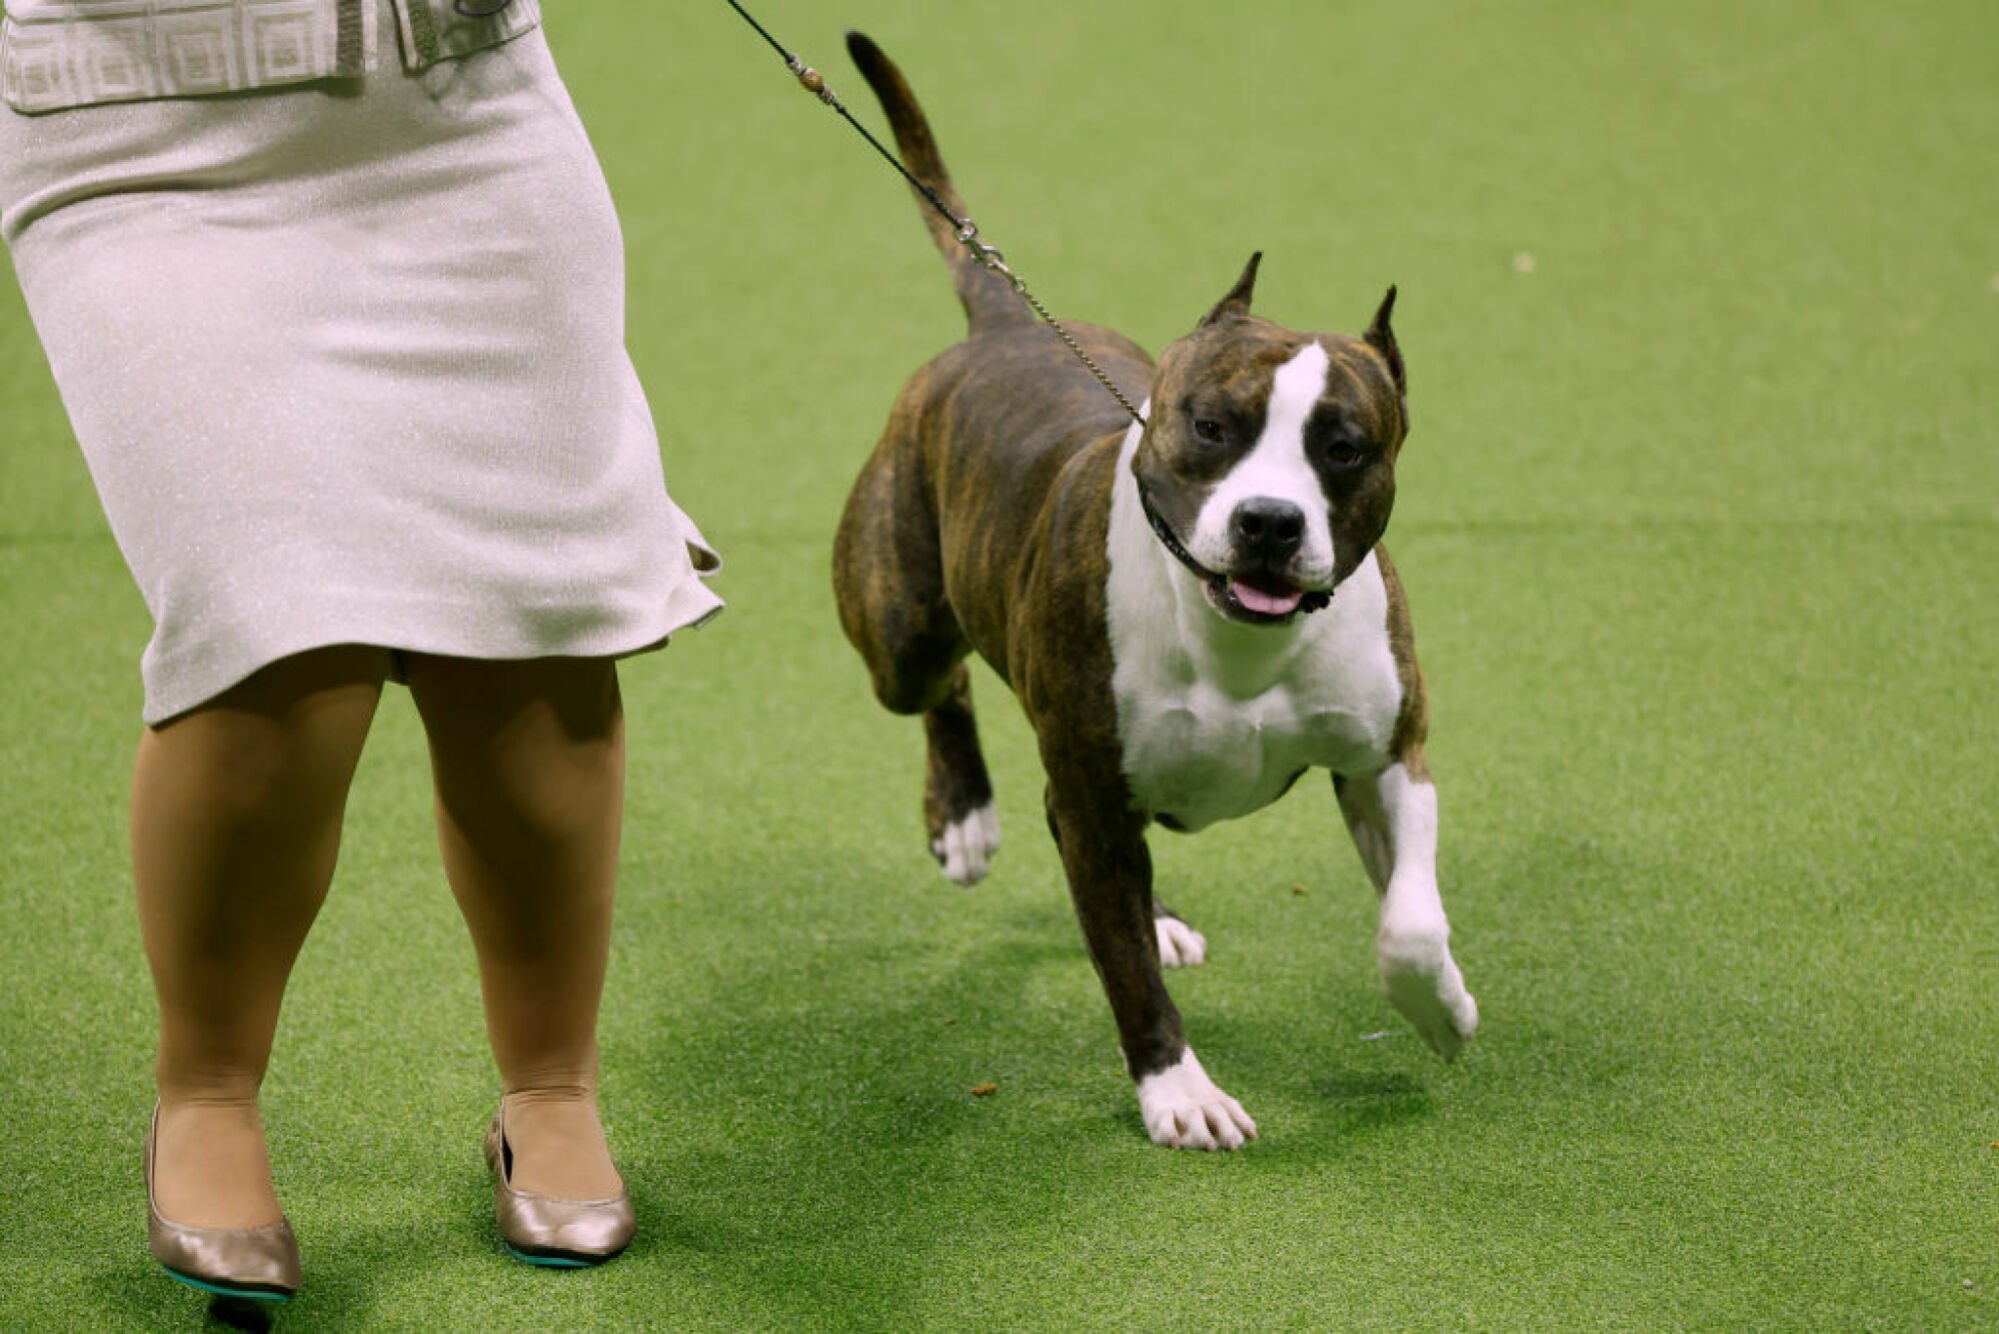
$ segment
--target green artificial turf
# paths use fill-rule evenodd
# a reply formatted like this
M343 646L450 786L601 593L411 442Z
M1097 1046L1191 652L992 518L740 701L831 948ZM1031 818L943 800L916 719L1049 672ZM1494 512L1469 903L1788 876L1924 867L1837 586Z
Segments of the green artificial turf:
M1433 692L1444 893L1484 1028L1456 1067L1435 1062L1377 994L1369 891L1321 779L1254 819L1153 845L1162 891L1211 937L1211 963L1170 980L1207 1067L1257 1117L1264 1138L1238 1155L1169 1153L1146 1142L1041 819L1033 739L994 678L978 679L1007 842L990 880L968 892L942 882L922 846L918 729L876 709L830 606L828 544L844 494L905 374L958 334L955 304L905 191L720 2L553 4L547 28L619 198L630 255L630 345L651 391L673 491L727 554L725 618L626 669L632 756L621 912L603 1028L607 1117L642 1218L632 1253L600 1272L549 1274L505 1258L477 1144L495 1092L471 962L432 844L422 743L406 696L391 691L357 781L336 889L296 973L265 1098L274 1161L308 1269L285 1328L1973 1328L1999 1325L1999 611L1999 11L1986 0L1922 4L1372 0L1316 5L761 0L760 16L880 124L838 41L842 24L867 28L911 75L979 223L1057 312L1114 324L1155 348L1188 327L1262 248L1261 311L1295 325L1355 330L1394 281L1415 417L1391 533ZM151 995L131 907L122 818L147 619L109 537L12 283L0 310L0 1329L197 1324L204 1306L147 1261L138 1149L150 1100Z

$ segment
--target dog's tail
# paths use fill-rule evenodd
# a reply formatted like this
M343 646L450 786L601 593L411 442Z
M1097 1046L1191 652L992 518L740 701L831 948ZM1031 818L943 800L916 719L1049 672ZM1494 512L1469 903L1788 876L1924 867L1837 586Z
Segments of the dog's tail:
M913 176L936 195L958 219L965 219L968 212L942 161L927 120L901 71L869 37L851 30L846 36L849 53L877 96L889 120L903 162ZM925 224L953 272L954 283L973 333L1002 323L1033 319L1006 279L986 267L923 195L916 190Z

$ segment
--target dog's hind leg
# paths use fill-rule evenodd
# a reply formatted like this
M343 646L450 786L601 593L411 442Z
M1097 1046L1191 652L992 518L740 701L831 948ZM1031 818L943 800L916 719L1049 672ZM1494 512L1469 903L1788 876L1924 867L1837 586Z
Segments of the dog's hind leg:
M969 886L984 876L999 842L992 788L979 743L965 659L971 647L946 594L938 527L926 496L916 442L907 433L916 411L902 402L876 454L856 483L835 542L834 576L843 629L866 662L878 701L891 712L922 717L928 748L923 807L930 849L949 879Z
M956 670L949 696L923 714L928 750L924 813L932 852L948 879L968 887L984 877L1000 841L992 787L978 738L968 670L961 661Z
M970 645L947 597L937 523L924 500L920 470L909 458L915 446L901 439L895 422L855 484L835 539L833 569L836 600L844 632L867 665L876 698L888 711L903 715L923 715L949 701Z
M1421 771L1420 761L1414 766L1398 762L1375 774L1334 777L1339 803L1362 860L1382 897L1376 956L1388 997L1430 1046L1450 1061L1478 1027L1478 1009L1449 950L1449 927L1436 882L1437 801L1433 783L1412 776L1411 767Z
M1154 924L1158 941L1161 963L1165 968L1197 966L1205 962L1207 943L1204 936L1164 903L1154 899Z

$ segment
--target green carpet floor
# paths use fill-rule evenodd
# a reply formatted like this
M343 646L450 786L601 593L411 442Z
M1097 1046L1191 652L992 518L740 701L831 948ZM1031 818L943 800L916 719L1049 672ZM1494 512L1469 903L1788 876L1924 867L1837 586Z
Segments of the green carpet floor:
M966 892L939 879L922 844L918 731L878 710L833 617L826 568L838 508L903 376L958 333L956 306L904 190L839 122L802 95L724 3L552 3L547 29L618 195L630 254L631 347L654 400L672 490L725 552L727 616L626 669L633 760L619 928L604 1030L607 1119L642 1215L633 1252L601 1272L554 1275L509 1262L493 1233L478 1140L495 1094L468 945L436 864L421 740L406 695L390 693L358 778L335 892L296 974L265 1099L279 1186L306 1248L307 1286L284 1328L1759 1328L1980 1329L1999 1317L1999 79L1999 10L1985 0L1925 4L1383 0L1308 6L1030 0L974 11L901 0L763 0L760 16L878 125L839 30L865 27L909 72L981 226L1058 312L1115 324L1155 348L1188 328L1262 248L1261 311L1293 325L1356 330L1393 281L1415 417L1391 533L1433 693L1444 891L1485 1027L1456 1067L1437 1064L1390 1011L1372 975L1372 900L1322 779L1254 819L1154 846L1162 891L1211 937L1211 963L1171 983L1208 1068L1258 1119L1264 1139L1237 1155L1173 1154L1147 1144L1041 818L1033 739L994 679L979 681L1007 843L990 881ZM122 821L147 617L111 543L16 290L0 282L0 1329L197 1326L205 1308L147 1261L138 1150L149 1101L152 1000L131 906Z

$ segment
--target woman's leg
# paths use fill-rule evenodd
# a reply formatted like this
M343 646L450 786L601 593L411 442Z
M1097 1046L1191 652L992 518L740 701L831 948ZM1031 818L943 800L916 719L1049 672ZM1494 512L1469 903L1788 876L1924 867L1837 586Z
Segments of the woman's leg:
M159 1002L160 1030L156 1074L161 1103L155 1173L156 1198L163 1217L191 1227L254 1227L279 1220L257 1105L288 976L332 877L348 788L378 699L389 658L380 648L342 647L308 652L270 665L206 705L142 734L135 765L130 825L140 923Z
M477 950L488 1029L505 1094L513 1187L572 1201L611 1197L622 1188L598 1119L596 1021L608 957L624 776L623 719L615 666L609 659L546 659L506 662L410 655L407 676L430 741L444 865Z

